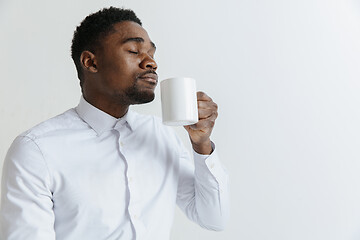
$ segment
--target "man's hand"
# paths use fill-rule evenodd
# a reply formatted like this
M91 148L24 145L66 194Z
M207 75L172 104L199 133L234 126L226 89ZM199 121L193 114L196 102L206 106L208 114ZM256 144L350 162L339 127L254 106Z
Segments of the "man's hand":
M216 103L214 103L210 97L203 92L197 92L198 113L199 121L195 124L184 127L188 132L194 151L200 154L208 155L211 154L212 150L210 138L211 133L215 124L215 121L218 115L217 111L218 107Z

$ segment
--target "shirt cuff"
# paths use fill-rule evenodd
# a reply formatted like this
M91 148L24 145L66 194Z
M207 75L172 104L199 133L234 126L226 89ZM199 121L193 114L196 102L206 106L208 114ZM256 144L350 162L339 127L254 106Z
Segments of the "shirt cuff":
M221 185L226 182L227 176L227 175L219 159L215 145L212 141L211 144L213 151L210 155L204 155L196 153L193 149L195 172L196 179L202 181L200 182L207 181L205 182L214 181L218 184Z

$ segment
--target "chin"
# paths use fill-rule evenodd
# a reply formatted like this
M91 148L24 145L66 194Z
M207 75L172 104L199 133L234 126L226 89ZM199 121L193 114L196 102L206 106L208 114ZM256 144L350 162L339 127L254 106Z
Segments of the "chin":
M147 92L140 92L136 94L131 96L128 96L130 100L131 99L132 104L143 104L151 102L154 100L155 96L154 92L151 93Z
M150 88L141 86L141 85L134 84L132 87L128 88L125 92L125 99L127 100L126 102L131 105L132 104L141 104L148 103L154 100L155 96L154 88Z

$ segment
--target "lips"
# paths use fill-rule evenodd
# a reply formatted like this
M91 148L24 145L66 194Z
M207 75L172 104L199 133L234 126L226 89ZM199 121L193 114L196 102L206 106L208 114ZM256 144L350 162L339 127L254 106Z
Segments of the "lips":
M139 79L143 80L144 81L148 82L152 84L155 84L156 85L158 81L158 78L157 74L152 73L149 73L145 74L139 77Z

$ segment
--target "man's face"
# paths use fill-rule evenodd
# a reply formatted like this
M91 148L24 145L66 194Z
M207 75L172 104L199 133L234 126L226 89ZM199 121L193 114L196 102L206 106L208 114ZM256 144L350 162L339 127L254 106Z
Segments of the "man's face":
M107 35L101 42L102 48L95 53L99 78L96 82L96 93L101 97L112 103L125 105L145 103L152 101L154 98L154 90L157 84L158 79L155 71L157 67L154 57L156 49L154 43L152 43L146 31L136 22L126 21L113 25L114 31Z

